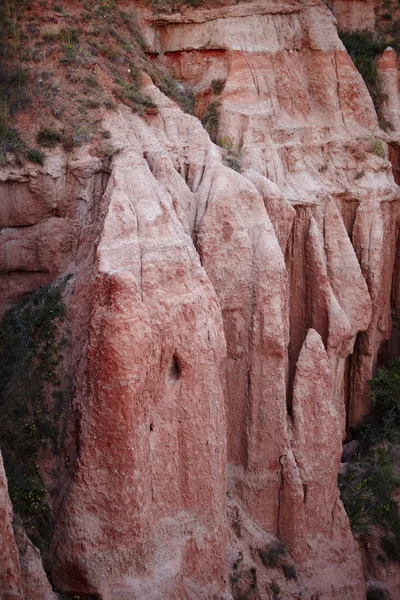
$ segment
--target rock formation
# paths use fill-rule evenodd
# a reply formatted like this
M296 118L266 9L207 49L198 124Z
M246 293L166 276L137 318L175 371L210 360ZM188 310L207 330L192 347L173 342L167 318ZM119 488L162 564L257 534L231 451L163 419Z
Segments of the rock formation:
M1 568L0 573L0 597L5 600L55 600L56 596L52 591L43 568L39 552L32 544L19 524L15 524L15 534L13 528L13 513L9 497L7 483L2 458L0 453L0 514L2 526L0 541Z
M399 187L394 182L387 144L367 88L340 41L333 12L320 0L255 0L156 13L144 5L139 16L151 57L157 56L174 76L195 88L197 116L203 117L212 102L220 117L215 145L197 118L184 113L143 74L142 88L158 108L144 118L121 106L103 117L117 151L108 172L82 147L71 157L57 151L42 168L15 167L1 169L0 250L3 312L24 293L65 274L73 273L74 293L65 298L72 343L65 353L65 364L75 384L66 422L58 495L53 501L52 582L56 590L100 599L143 600L240 598L235 586L247 584L248 598L269 599L279 564L266 561L262 548L281 538L297 567L296 579L280 582L280 598L360 600L366 596L361 561L337 487L342 440L369 410L368 383L384 343L391 338L391 294L396 296ZM6 525L2 549L8 569L0 584L17 598L34 598L20 582L19 570L33 549L26 550L19 566L11 526L11 508L5 491L0 503ZM374 26L370 2L330 2L350 28L361 14L366 27ZM395 61L389 49L381 58L380 73L388 91L395 85ZM241 174L224 164L227 149L240 157ZM390 93L385 114L395 124L398 99ZM242 581L232 571L245 564ZM222 81L220 94L211 90L214 81Z

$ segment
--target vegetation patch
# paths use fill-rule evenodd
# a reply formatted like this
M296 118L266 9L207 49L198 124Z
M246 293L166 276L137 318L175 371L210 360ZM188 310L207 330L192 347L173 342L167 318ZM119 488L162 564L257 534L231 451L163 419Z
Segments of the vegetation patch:
M211 83L211 88L212 92L216 95L220 95L225 87L226 81L225 79L213 79Z
M383 589L379 587L372 587L367 590L366 599L369 600L390 600L390 598L387 592Z
M339 32L340 37L346 48L356 67L362 76L369 91L379 116L379 109L384 97L380 87L377 75L377 58L384 51L388 44L386 40L382 37L375 37L373 33L369 31L360 31L356 32Z
M287 581L288 580L295 580L297 579L297 575L296 568L293 564L286 562L285 561L282 565L282 570Z
M376 39L371 31L359 31L357 32L339 32L340 37L346 48L346 49L363 78L372 94L376 94L377 90L377 68L376 59L385 49L387 45L386 41L381 38Z
M377 138L373 141L372 147L372 151L373 153L381 158L385 158L386 157L386 153L383 141L381 139Z
M30 103L26 91L26 87L28 80L28 73L26 69L18 68L5 68L5 63L0 62L0 165L4 166L6 162L6 154L13 153L20 161L24 153L26 147L20 137L19 133L12 124L13 115L19 110L25 107Z
M0 47L0 157L0 165L5 165L13 153L20 163L24 158L36 163L40 159L29 151L24 144L25 133L19 134L15 116L18 111L30 107L33 122L43 129L38 132L37 144L51 149L60 141L70 151L78 144L91 143L95 154L101 142L101 109L115 109L115 103L109 91L140 115L155 113L157 108L153 100L142 91L142 73L146 72L161 91L176 101L184 111L194 114L194 95L191 87L181 84L153 59L149 57L145 41L138 24L135 9L123 7L115 0L83 0L79 3L53 4L46 20L41 17L33 0L3 0L0 4L0 32L4 43ZM58 119L62 133L50 134L48 127L54 126L54 118ZM84 127L91 135L84 139L76 134L77 127ZM217 81L213 83L217 92L222 83ZM179 1L172 5L178 9L183 3ZM30 138L28 149L33 145Z
M152 109L156 109L157 107L150 97L142 92L139 85L134 80L132 83L118 78L116 81L119 87L117 94L121 101L130 105L134 111L142 115L144 114L145 110Z
M216 143L218 135L219 123L220 116L219 114L219 110L221 103L218 101L212 101L207 108L201 121L203 125L209 135L211 140Z
M29 161L42 165L44 164L45 156L45 154L41 151L37 149L33 148L27 152L27 157Z
M60 132L52 128L41 128L38 133L36 139L37 143L42 146L48 148L53 148L62 140L62 136Z
M280 592L280 587L278 583L274 581L273 581L270 586L271 590L272 594L273 592L274 597L278 595Z
M67 278L60 282L46 286L22 299L17 306L6 313L0 324L0 441L13 509L21 518L27 534L42 551L46 552L52 525L51 513L46 500L46 492L37 468L38 459L42 451L49 450L55 454L59 453L59 429L62 407L59 402L49 402L46 393L52 391L59 400L60 374L63 342L57 330L65 317L63 294Z
M400 522L398 506L393 496L395 492L400 486L400 480L396 475L394 465L399 463L400 421L400 358L385 368L380 369L370 383L371 388L372 412L368 422L362 424L355 433L361 444L359 454L348 464L345 474L339 476L339 485L342 499L351 524L352 530L362 538L373 534L374 527L380 531L382 549L388 561L400 561Z
M361 427L358 435L367 445L372 446L385 441L392 443L400 443L400 357L395 360L390 362L387 367L379 369L370 383L370 395L372 403L372 412L368 423Z
M259 555L262 563L264 567L268 568L280 566L284 559L287 554L287 548L280 540L276 540L275 542L265 549L259 550Z

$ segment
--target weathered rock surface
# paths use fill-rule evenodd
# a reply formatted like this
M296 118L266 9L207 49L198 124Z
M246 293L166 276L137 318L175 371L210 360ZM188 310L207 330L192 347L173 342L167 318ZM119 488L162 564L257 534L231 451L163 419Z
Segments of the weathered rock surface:
M1 524L0 539L0 599L5 600L55 600L56 596L53 593L44 571L39 552L28 539L21 525L16 523L15 536L13 528L13 513L11 504L8 494L8 488L2 458L0 453L0 520Z
M57 155L45 171L17 169L2 175L4 205L1 210L0 261L3 286L2 311L21 294L68 271L76 275L76 291L68 309L75 357L68 364L76 386L66 436L52 548L56 589L75 594L92 594L103 600L213 599L237 597L243 590L229 571L239 555L251 598L270 599L271 575L257 553L277 536L285 541L297 566L297 579L284 585L282 598L361 599L365 593L361 562L337 489L342 437L368 410L368 382L382 346L391 334L391 294L398 234L398 194L384 140L379 157L373 146L382 135L369 93L337 35L335 17L320 0L283 0L232 4L144 16L148 43L174 74L195 87L200 117L211 99L219 102L218 140L241 156L241 175L223 164L223 150L212 143L198 119L185 114L144 76L143 89L158 106L158 112L142 118L121 107L104 118L117 152L108 173L83 150L68 165ZM350 27L361 8L343 0L333 7L344 11ZM217 97L209 90L213 80L224 80L223 91ZM393 86L390 55L381 70Z
M8 488L1 455L0 456L0 519L1 523L0 548L1 565L0 576L0 594L1 598L13 600L22 600L18 550L15 542L12 524L13 515L11 503L8 494Z
M349 596L360 599L364 597L365 584L362 575L361 562L337 488L337 481L341 452L341 433L340 420L334 399L334 385L330 363L321 338L314 329L310 329L299 356L294 383L293 404L292 437L288 454L281 458L283 486L281 496L279 531L281 538L287 542L295 560L309 579L311 588L320 590L322 598L339 598ZM330 438L330 445L322 441Z
M334 14L338 21L339 28L344 31L366 31L364 30L374 31L375 25L375 12L374 10L377 3L376 0L326 0L326 4L332 8Z

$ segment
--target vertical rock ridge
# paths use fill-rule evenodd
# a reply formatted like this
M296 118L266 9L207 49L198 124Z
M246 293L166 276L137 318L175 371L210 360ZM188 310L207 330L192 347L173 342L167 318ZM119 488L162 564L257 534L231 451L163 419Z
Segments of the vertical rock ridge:
M143 118L122 106L106 115L104 123L118 152L113 158L109 174L101 173L100 164L83 153L67 167L54 159L51 172L34 181L23 169L3 181L7 205L1 209L0 267L8 304L21 293L70 269L77 274L76 296L70 300L73 341L77 350L71 369L76 375L73 409L77 427L70 427L63 458L73 461L62 473L53 542L54 580L57 589L73 594L91 594L103 600L168 600L229 599L237 592L229 572L237 549L261 600L270 597L271 578L262 555L278 535L286 544L298 567L297 580L281 593L286 600L294 597L361 600L365 594L361 562L337 489L342 436L368 412L367 383L391 328L391 289L396 297L395 269L399 194L386 158L373 153L374 143L381 133L369 93L338 37L334 18L325 3L309 0L267 0L159 14L146 24L150 52L160 52L166 67L196 87L198 113L204 113L210 101L219 102L218 148L196 117L186 115L144 75L141 87L158 108ZM222 163L227 150L240 153L242 173L237 173ZM10 535L6 552L13 572L19 573ZM212 93L212 81L224 79L222 94ZM13 204L16 179L21 197L19 207ZM14 598L23 598L17 573ZM380 65L389 87L389 66ZM8 524L12 516L6 500L5 518Z

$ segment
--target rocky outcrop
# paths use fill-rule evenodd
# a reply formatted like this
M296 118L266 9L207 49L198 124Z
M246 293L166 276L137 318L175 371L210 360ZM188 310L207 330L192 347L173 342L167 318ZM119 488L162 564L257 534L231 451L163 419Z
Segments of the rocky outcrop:
M11 503L9 499L7 482L4 470L2 458L1 457L0 472L0 513L2 525L0 554L2 562L2 568L0 572L0 593L2 598L16 600L22 600L21 590L20 573L18 551L14 537L12 526L12 520L13 516Z
M1 559L0 582L0 596L2 600L55 600L56 596L53 593L44 571L39 552L29 540L20 524L15 524L15 535L13 528L13 513L11 504L8 494L8 488L2 458L0 453L0 517L2 528L0 538L0 555Z
M76 382L66 435L58 498L54 501L53 580L57 590L107 599L229 598L242 593L228 572L239 555L253 598L270 598L269 562L261 549L277 537L283 539L297 565L296 577L285 590L286 598L362 599L364 590L361 562L337 489L342 438L369 411L368 382L382 346L391 334L391 294L398 230L398 189L394 181L385 140L368 91L339 39L332 11L320 0L255 1L169 13L142 13L150 56L158 54L169 70L195 89L197 113L202 116L213 101L218 120L215 146L197 118L185 114L144 76L142 89L159 108L143 118L121 107L104 117L117 151L107 174L98 160L82 154L66 166L61 155L40 173L17 170L2 174L6 198L21 194L21 205L5 206L0 257L5 285L4 308L20 294L67 271L75 274L75 293L68 303L73 348L67 362ZM227 149L241 158L241 174L223 164Z
M374 31L376 21L375 12L376 0L327 0L326 3L332 10L338 21L339 28L344 31L366 31L364 30Z
M324 598L340 598L348 594L353 598L364 598L364 586L360 557L350 531L348 520L338 494L337 481L342 447L340 420L334 401L334 385L330 363L321 338L314 329L310 329L302 348L297 364L294 384L292 429L290 447L287 455L281 458L283 487L281 495L279 534L288 544L297 563L306 574L311 588L320 590ZM330 572L335 563L335 576ZM329 447L323 440L330 439ZM343 559L338 562L339 555Z

